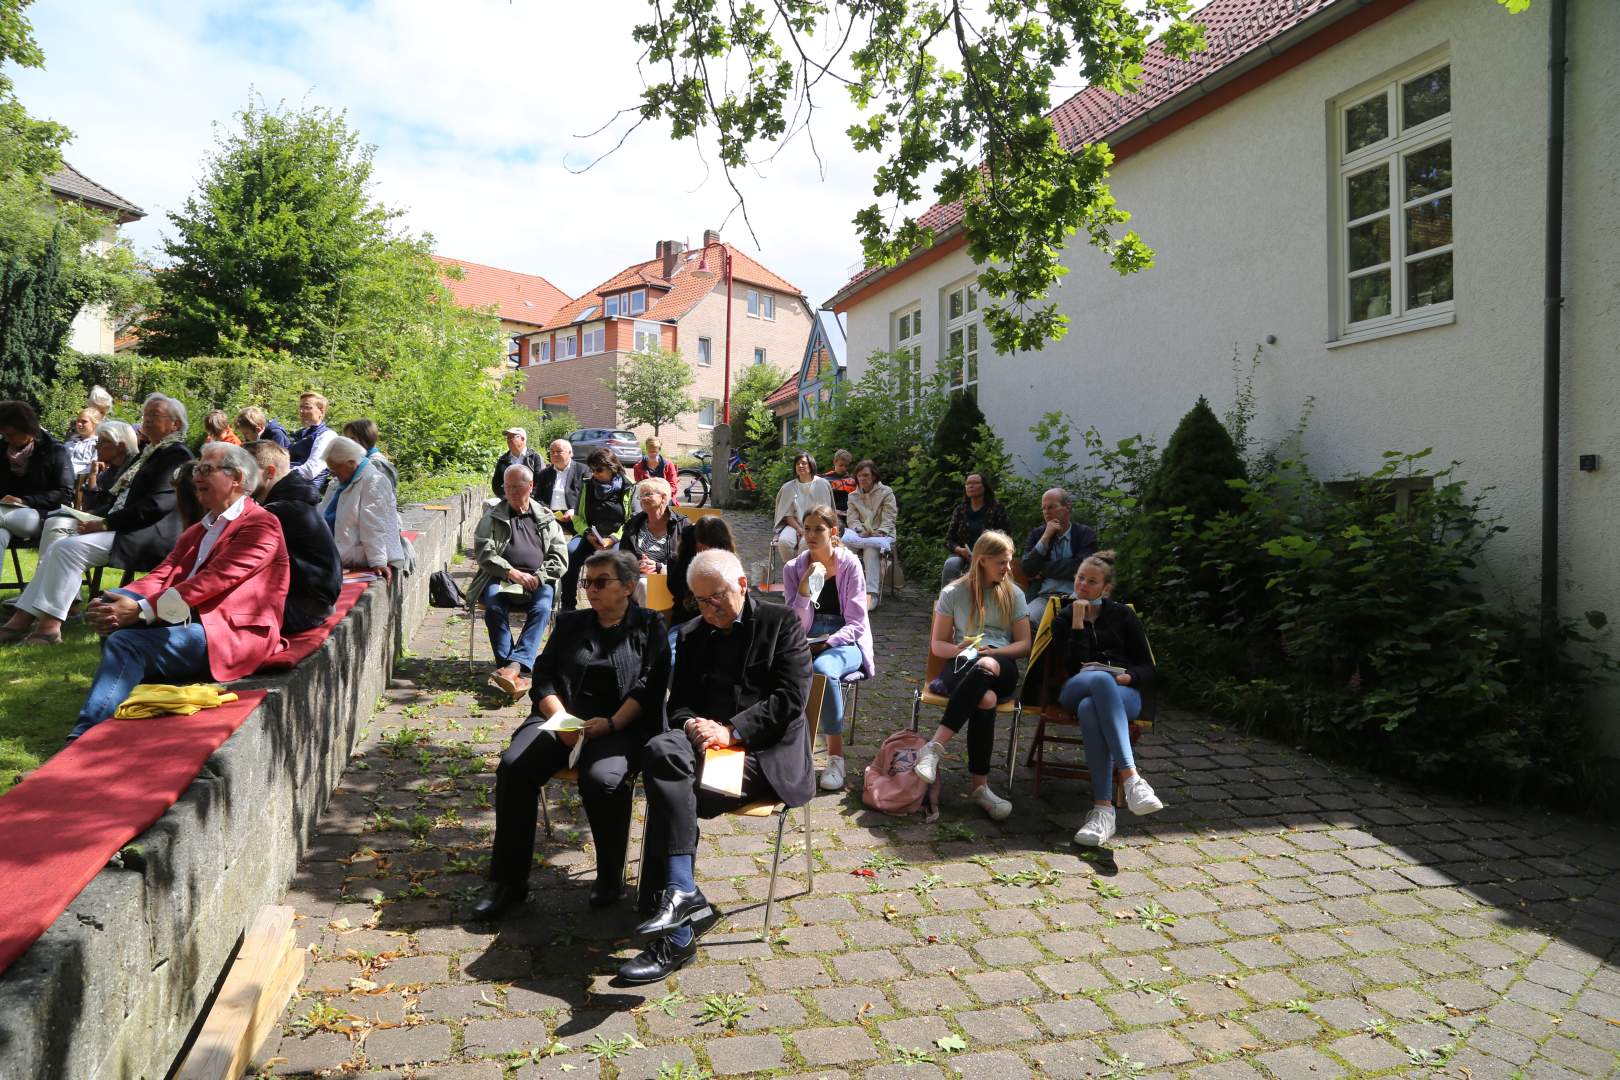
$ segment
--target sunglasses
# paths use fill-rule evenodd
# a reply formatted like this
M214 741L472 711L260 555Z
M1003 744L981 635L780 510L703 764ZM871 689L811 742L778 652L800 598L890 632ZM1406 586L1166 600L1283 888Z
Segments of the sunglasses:
M607 588L610 585L618 582L617 578L613 576L597 576L584 579L584 585L587 590Z

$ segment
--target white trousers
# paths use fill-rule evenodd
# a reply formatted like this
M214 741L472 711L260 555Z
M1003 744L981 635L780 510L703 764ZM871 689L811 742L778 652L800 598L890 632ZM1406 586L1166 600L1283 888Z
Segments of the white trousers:
M885 536L862 537L851 530L845 532L842 537L843 544L852 551L858 551L862 557L867 592L876 599L881 595L882 585L881 554L890 550L894 542L894 538Z
M21 506L0 505L0 553L4 552L13 540L30 540L39 534L41 521L39 512L33 508Z
M75 518L65 514L54 514L45 519L42 524L39 539L39 561L43 563L51 547L63 537L78 535L79 523Z
M85 571L89 568L108 565L116 534L111 531L59 537L51 546L48 553L42 556L34 576L17 601L16 608L31 615L65 619L79 591Z
M777 553L783 565L793 560L802 549L798 532L790 526L784 526L777 535L775 542Z

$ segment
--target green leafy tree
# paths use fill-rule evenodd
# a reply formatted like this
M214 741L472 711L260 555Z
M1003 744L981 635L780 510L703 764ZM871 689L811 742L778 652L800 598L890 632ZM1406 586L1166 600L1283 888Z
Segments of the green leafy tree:
M603 384L615 393L625 426L651 425L656 436L662 426L675 421L681 416L698 408L689 391L695 380L691 367L679 354L657 347L633 354L619 368L614 379L603 379Z
M1167 21L1162 36L1171 55L1184 58L1203 48L1203 30L1186 19L1192 0L1152 0L1130 5L1114 0L1002 0L983 6L891 0L776 0L760 5L705 0L652 0L653 18L633 29L656 76L641 93L640 119L667 118L677 139L715 134L721 163L736 190L734 173L811 123L819 94L841 82L864 117L846 132L856 150L877 154L872 203L854 217L868 265L892 266L931 246L937 235L912 216L893 212L923 200L922 177L937 176L932 195L942 203L962 203L968 252L981 268L980 285L995 302L986 307L985 323L999 352L1039 347L1065 334L1067 321L1045 297L1066 269L1059 261L1065 245L1079 232L1123 274L1151 265L1153 253L1135 232L1119 232L1129 215L1115 204L1106 181L1113 154L1102 143L1066 150L1046 113L1076 78L1124 94L1138 87L1154 22Z
M775 416L765 399L781 386L788 374L770 364L748 366L733 385L730 402L732 435L732 446L746 457L753 457L776 449L781 445Z
M1229 432L1212 410L1204 397L1200 396L1194 406L1181 420L1165 447L1158 469L1145 493L1145 508L1150 512L1166 512L1176 508L1185 509L1187 521L1195 528L1223 513L1239 510L1243 502L1242 492L1228 482L1246 479L1245 467Z
M0 398L23 400L38 404L56 380L56 362L75 310L65 291L61 268L61 242L59 236L36 263L13 256L0 265Z
M342 113L311 106L294 110L253 101L237 116L237 128L220 134L194 194L169 219L178 234L164 243L171 265L157 276L160 294L146 329L142 349L157 356L218 355L276 352L309 359L333 351L332 335L351 323L362 300L350 282L390 239L388 226L397 213L375 202L371 194L373 148L362 143Z

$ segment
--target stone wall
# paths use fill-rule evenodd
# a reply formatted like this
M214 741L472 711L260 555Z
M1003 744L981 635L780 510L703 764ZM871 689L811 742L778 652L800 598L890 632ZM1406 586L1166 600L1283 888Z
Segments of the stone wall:
M132 845L139 855L103 870L24 956L0 978L0 1077L76 1080L165 1076L219 982L245 928L259 909L283 896L318 817L345 768L358 730L384 689L400 642L414 630L427 607L429 574L447 564L481 509L478 491L469 491L431 505L448 509L406 508L403 527L416 531L417 571L390 588L369 588L322 649L290 673L240 684L269 691L265 701L219 749L177 803Z

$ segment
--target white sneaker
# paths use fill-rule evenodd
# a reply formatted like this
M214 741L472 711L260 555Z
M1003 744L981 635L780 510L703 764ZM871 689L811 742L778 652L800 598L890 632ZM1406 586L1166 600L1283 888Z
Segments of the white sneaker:
M933 741L928 741L920 752L914 766L914 773L926 782L931 784L937 779L939 763L943 755L943 747Z
M993 820L998 821L1005 820L1011 813L1013 808L1011 802L998 796L985 784L975 789L973 799L978 806Z
M1126 779L1123 786L1127 806L1133 814L1141 816L1151 814L1163 809L1164 804L1151 787L1140 775L1136 774Z
M1100 847L1107 843L1116 833L1116 816L1113 807L1093 807L1084 824L1076 833L1073 838L1075 844L1086 847Z
M845 763L843 756L829 756L827 765L822 774L819 783L822 790L829 791L837 791L843 789L846 780Z

